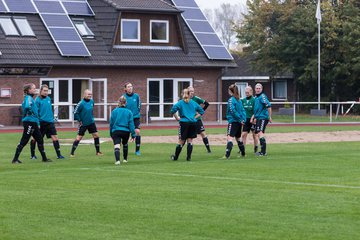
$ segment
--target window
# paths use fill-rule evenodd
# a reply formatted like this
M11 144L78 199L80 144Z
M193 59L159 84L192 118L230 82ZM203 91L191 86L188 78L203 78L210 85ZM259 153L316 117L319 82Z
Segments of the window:
M272 83L272 98L275 99L287 99L287 81L285 80L274 80Z
M245 88L249 85L245 82L237 82L236 85L238 89L240 94L240 98L242 98L246 97L245 92Z
M18 36L20 35L13 22L11 18L9 17L0 17L0 24L3 31L6 36Z
M21 36L35 36L35 35L29 23L25 17L14 17L13 19L17 27L20 32Z
M94 34L87 25L85 21L86 20L80 19L74 19L73 21L76 28L80 35L85 38L94 38Z
M121 22L121 41L124 42L140 42L140 20L136 19L122 19Z
M151 20L150 23L150 42L163 43L168 43L169 41L169 21L159 20Z

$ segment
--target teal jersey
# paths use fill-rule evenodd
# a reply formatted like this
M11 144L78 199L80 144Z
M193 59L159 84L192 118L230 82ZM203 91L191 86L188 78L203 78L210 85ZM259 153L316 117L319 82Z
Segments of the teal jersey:
M174 114L177 112L179 112L180 120L180 122L197 122L197 120L195 117L195 116L197 112L202 115L203 113L204 115L204 111L199 104L198 105L195 101L191 100L187 103L183 100L181 100L175 104L172 108L170 112L173 114Z
M24 101L22 103L22 108L23 114L22 121L25 122L25 121L30 122L34 122L39 123L38 107L37 106L35 103L35 101L31 95L27 95L24 97Z
M82 99L77 105L75 108L74 113L74 119L80 122L82 122L82 125L85 126L91 125L94 121L93 113L94 103L93 99L91 99L88 101L87 101L84 99Z
M200 105L200 104L204 104L205 102L205 100L197 96L194 96L191 100L195 101L196 103ZM202 118L200 115L197 119L197 120L201 120Z
M38 96L35 101L35 103L37 106L39 110L39 118L40 122L44 122L53 123L54 121L54 116L50 97L46 96L48 97L43 98L40 96Z
M254 115L255 119L263 119L268 120L269 118L268 108L271 107L271 103L269 101L267 97L264 93L259 94L261 95L256 96L255 100L254 111Z
M110 131L111 133L115 131L119 130L127 132L130 132L132 137L134 138L135 136L135 128L134 123L133 116L132 112L124 107L117 107L112 111L110 121Z
M126 105L125 107L131 111L133 115L134 118L140 118L141 102L140 98L138 94L134 93L130 95L128 95L127 93L123 95L126 99Z
M252 96L251 95L248 99L247 97L241 99L243 107L244 107L246 114L246 118L248 119L252 117L254 113L255 98Z
M241 101L242 100L238 100L233 96L229 98L227 105L226 117L229 123L237 122L241 123L246 121L246 113Z

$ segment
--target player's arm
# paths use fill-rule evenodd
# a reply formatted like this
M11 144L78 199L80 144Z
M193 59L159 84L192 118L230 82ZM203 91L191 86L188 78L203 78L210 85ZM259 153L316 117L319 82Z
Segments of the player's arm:
M80 122L81 124L81 118L79 113L81 112L82 106L81 101L80 101L75 108L74 113L74 120L76 120Z
M135 131L135 127L134 122L133 115L130 111L129 113L128 124L131 135L132 141L135 139L136 135Z
M210 105L209 102L205 101L204 101L203 105L204 104L203 110L205 111L209 106Z
M194 102L195 106L196 113L195 117L196 119L202 115L204 114L204 109L198 104Z
M267 108L269 116L269 121L271 124L272 120L272 110L271 106Z
M137 98L138 100L138 106L137 106L140 113L141 107L141 100L139 94Z
M173 106L170 111L174 118L178 121L180 120L180 118L177 113L179 109L179 103L177 103L174 105Z

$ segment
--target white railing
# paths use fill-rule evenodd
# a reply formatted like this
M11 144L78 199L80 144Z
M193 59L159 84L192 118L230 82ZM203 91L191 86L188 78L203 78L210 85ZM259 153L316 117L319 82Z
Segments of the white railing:
M284 118L287 122L298 123L302 122L297 120L299 116L303 115L303 119L308 115L310 118L309 109L313 109L316 110L318 106L319 102L271 102L273 109L273 118L274 122L278 122L276 116L287 116ZM321 102L322 110L325 114L322 118L322 122L324 122L324 118L329 119L326 121L331 123L340 118L345 114L351 113L350 110L354 108L354 106L360 105L360 102L350 101L344 102ZM223 113L226 108L227 102L211 102L209 107L213 108L215 105L216 111L216 120L219 124L223 124ZM145 115L145 124L149 125L151 120L150 111L150 106L158 106L163 108L164 106L169 105L171 106L175 103L142 103L142 106L145 107L145 113L143 112L144 117ZM109 103L105 104L101 103L96 103L95 106L104 106L108 108L108 115L110 115L112 110L118 103ZM57 104L53 106L56 110L61 106L71 106L70 111L77 104ZM20 107L22 104L0 104L0 109L3 107ZM64 120L59 119L60 122L70 122L74 123L73 117L71 112L69 112L70 119ZM287 106L280 109L286 109L286 113L282 114L279 110L279 106ZM347 119L342 119L341 122L355 122L353 121L347 121ZM107 120L109 116L105 116L104 119ZM169 119L173 119L171 118L164 118L164 120ZM303 110L305 105L307 110ZM288 114L290 110L292 113Z

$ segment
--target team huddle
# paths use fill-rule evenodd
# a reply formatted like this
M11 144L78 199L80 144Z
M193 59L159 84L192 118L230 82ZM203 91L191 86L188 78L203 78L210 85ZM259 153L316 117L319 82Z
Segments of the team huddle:
M230 97L227 103L226 117L228 121L226 150L224 158L229 160L233 145L232 139L236 139L241 156L246 157L245 148L247 136L251 130L254 141L254 153L259 156L266 156L266 142L264 133L268 123L272 121L271 117L272 113L270 104L261 84L255 84L255 98L251 86L246 87L245 92L246 97L241 99L237 86L233 83L228 90ZM24 129L20 142L17 146L12 163L22 163L19 158L23 148L32 138L30 146L31 152L31 159L37 159L35 152L36 142L43 162L52 162L47 158L44 148L44 135L52 139L54 148L58 159L65 159L61 154L59 142L55 126L51 100L49 96L49 89L47 85L41 85L40 94L34 99L36 88L35 84L25 84L24 89L24 100L22 104L23 115L22 120ZM115 165L120 165L121 145L123 154L122 163L128 163L128 141L136 142L135 155L140 156L141 137L140 132L140 119L141 101L139 95L134 92L133 84L127 82L124 86L124 94L119 98L117 107L112 111L110 119L110 135L113 141L114 147ZM190 162L193 149L193 139L200 135L208 153L212 153L202 120L202 116L209 105L207 101L195 95L195 89L191 86L183 90L181 100L174 104L170 111L179 123L179 141L175 149L175 153L170 156L171 160L177 161L183 147L187 143L187 153L186 160ZM74 118L79 124L77 135L72 145L70 157L75 157L75 151L87 130L92 135L97 156L104 155L100 150L100 139L93 114L94 104L91 90L85 89L83 98L74 108ZM260 151L257 150L260 142Z

